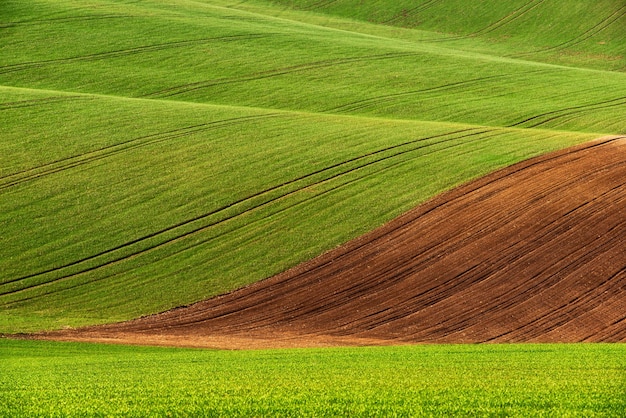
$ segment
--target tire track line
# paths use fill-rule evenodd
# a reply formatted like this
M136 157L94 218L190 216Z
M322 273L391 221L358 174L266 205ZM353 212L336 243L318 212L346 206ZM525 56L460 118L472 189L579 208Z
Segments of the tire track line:
M420 5L402 12L398 15L386 21L381 22L381 24L391 24L400 20L410 17L414 16L428 9L441 2L441 0L428 0Z
M195 125L155 134L135 138L104 147L84 153L60 159L41 165L0 177L0 191L20 184L83 165L142 147L183 137L210 130L238 124L245 122L280 117L281 113L270 113L268 114L248 116L227 119Z
M93 328L94 336L100 329L110 333L129 332L137 334L198 335L271 331L273 335L291 331L304 339L308 335L349 335L389 341L437 341L454 339L462 330L479 331L480 325L473 322L475 318L463 311L476 307L468 303L460 313L447 316L460 324L461 330L456 330L451 321L441 326L439 318L424 314L431 331L437 327L437 334L425 334L419 331L419 313L409 321L397 306L397 295L404 304L416 284L419 291L430 285L429 280L394 287L395 293L385 289L385 279L378 277L376 271L353 271L332 286L317 274L306 277L311 267L318 268L321 263L329 266L326 272L345 271L351 267L331 265L333 261L344 264L336 258L366 244L372 246L363 252L384 259L389 255L379 246L390 245L391 250L412 245L409 241L398 242L388 234L439 208L456 201L462 205L480 196L468 196L473 190L491 194L489 184L494 183L507 190L507 185L547 177L554 180L534 183L540 187L528 194L528 199L511 191L503 197L509 207L527 206L531 211L520 220L519 230L531 237L539 229L541 246L529 248L539 254L550 254L560 246L561 239L578 243L564 251L555 251L557 257L541 256L547 263L529 264L515 252L519 235L508 235L504 251L488 252L486 263L493 266L496 271L513 263L524 266L525 276L535 276L539 284L519 280L509 284L503 282L489 308L497 322L505 318L512 294L524 302L535 293L550 289L549 294L556 294L585 270L584 265L610 262L621 255L621 242L626 221L618 216L607 217L606 209L616 204L623 206L626 199L623 176L626 164L613 141L623 150L623 136L580 145L571 150L555 152L499 171L480 180L452 190L381 228L335 251L267 280L197 304L189 310L175 310L125 323ZM549 197L553 188L570 189L569 182L581 178L580 173L584 173L583 181L574 188L583 192L582 198L571 200L564 196L549 204L554 207L548 221L535 225L535 215L543 210L532 203L541 195ZM445 276L457 276L464 280L484 276L486 271L481 262L474 262L470 251L468 261ZM448 212L458 212L459 206L453 204L445 211L425 220L425 226L438 231L437 220L449 229L458 229L446 222ZM557 298L562 306L567 299L576 300L579 306L585 301L600 300L587 292L586 284L578 293ZM606 334L619 335L621 330L615 328L625 320L613 317L613 329L606 328ZM370 332L377 318L387 318L387 327ZM314 301L319 306L310 306L302 302L320 291L321 301ZM626 270L623 266L613 266L606 275L597 276L609 286L607 278L617 270ZM489 209L497 212L499 207L486 200L478 210ZM349 311L339 309L348 295L353 302ZM398 261L401 266L413 261L413 255L405 254ZM480 285L464 295L479 294L489 283ZM454 304L452 300L442 307L449 313ZM572 218L562 225L554 222L566 216ZM569 232L572 222L576 225L582 220L584 225ZM387 300L394 304L378 304L388 292ZM468 220L468 227L474 228L475 215ZM428 228L419 227L423 236L429 236ZM528 316L527 321L541 317L540 313ZM582 233L586 238L580 241L572 238ZM393 163L401 164L390 155L385 155ZM364 280L364 284L354 283L357 276ZM552 316L558 320L563 319L562 312ZM554 330L554 321L547 321L547 326ZM498 322L505 327L495 327L507 331L506 322ZM368 298L369 294L377 291L382 293ZM340 293L340 297L333 297L333 291ZM508 177L504 185L497 182ZM389 270L388 266L380 265L380 269ZM598 185L603 185L600 190L593 192ZM553 170L546 174L546 168Z
M542 4L546 0L532 0L527 3L521 7L517 9L508 15L494 22L490 25L479 30L474 32L467 36L472 37L482 35L489 33L506 25L507 25L525 15L529 12Z
M285 212L297 206L302 205L313 199L317 199L324 195L332 192L370 176L379 173L404 162L402 161L382 168L356 179L351 180L328 189L316 195L287 206L277 211L272 212L269 216L273 216L282 212ZM87 271L83 271L56 279L53 281L58 282L66 280L100 268L109 266L123 262L135 257L163 247L168 244L184 239L196 232L201 232L200 229L183 236L175 237L171 240L167 242L161 243L140 252L118 260L113 261L104 265L95 266ZM117 276L124 273L116 273L111 275L68 286L53 289L43 294L23 298L2 303L0 305L6 307L64 291L105 280L111 277ZM197 240L192 244L182 249L169 254L161 259L169 258L210 242L254 224L262 221L265 219L259 219L225 232L217 234L208 238L201 240ZM247 213L295 194L306 189L317 186L335 179L347 173L340 173L333 177L278 197L269 202L264 203L247 211ZM0 296L9 296L20 292L45 287L53 282L44 282L39 284L18 290L0 294ZM212 227L246 214L245 212L219 221L214 224L205 226L202 230L208 229ZM364 168L365 166L360 166L349 171L351 172ZM381 161L375 161L367 165L371 165Z
M538 319L535 325L541 327L548 332L553 331L567 325L572 321L588 312L591 306L595 307L600 306L608 301L613 294L625 286L624 278L625 280L626 267L622 269L597 286L597 288L591 289L585 293L576 297L571 301L558 307L545 317ZM532 329L522 330L521 337L532 338L537 338L542 335L535 330Z
M559 50L579 44L591 38L604 30L626 15L626 5L618 9L612 14L581 34L565 42L549 47L532 51L525 52L508 55L510 57L519 57L539 53Z
M534 128L550 121L573 114L594 110L608 108L622 105L626 103L626 96L589 104L569 107L547 112L527 118L523 120L510 125L507 127L518 127L535 120L529 127ZM544 120L536 121L547 116L552 116Z
M555 330L566 325L571 321L588 312L591 306L597 306L610 298L606 293L623 287L624 283L619 280L620 276L624 276L624 267L620 270L601 283L597 287L577 296L573 299L561 304L542 317L538 317L530 322L524 324L524 326L514 329L508 331L495 337L490 338L485 342L493 342L497 340L505 340L509 342L524 341L528 341ZM596 256L607 249L606 247L594 251ZM619 243L619 239L616 239L612 244Z
M507 15L485 27L474 32L464 35L459 35L445 38L429 39L423 41L425 42L442 42L466 39L486 34L496 30L516 20L525 15L530 11L544 3L546 0L532 0Z
M349 303L349 299L339 296L344 295L354 295L357 288L362 289L370 289L367 283L359 282L351 288L347 290L335 292L331 297L320 299L325 307L324 309L317 307L310 312L304 312L298 307L288 311L281 311L279 315L290 315L289 321L302 320L311 317L311 313L328 312L343 306ZM258 309L271 304L275 301L277 295L272 294L268 296L266 292L261 294L254 294L251 296L259 301L247 304L252 308L236 308L233 310L222 311L207 318L206 312L201 313L197 313L193 316L186 316L184 322L178 320L177 324L183 327L196 325L211 319L225 318L233 314L239 314L250 309ZM344 187L348 184L359 181L366 177L372 176L400 164L404 164L406 161L400 161L370 173L361 178L350 181L320 194L316 198L333 190ZM257 329L264 326L261 322L260 317L255 314L255 319L254 323L249 323L247 318L244 323L240 323L235 327L239 330L249 327L245 329ZM309 292L308 286L299 284L299 281L293 280L283 282L293 291L292 283L296 285L296 291ZM229 304L234 301L247 299L248 295L237 297L235 293L227 294L229 297ZM448 149L457 146L464 145L464 144L452 145L445 148ZM291 208L290 206L275 213L279 213L287 210ZM274 321L265 325L275 325ZM440 151L440 150L427 153L430 154ZM273 318L273 316L265 318L269 320ZM357 293L361 294L365 292L362 290ZM295 205L303 204L305 202L300 202ZM476 140L481 140L485 138L482 137Z
M400 53L388 53L365 56L340 58L324 60L275 69L261 72L253 73L246 76L222 78L191 83L175 86L160 90L140 96L149 98L158 97L170 97L215 86L240 83L265 79L291 74L299 72L325 68L340 65L354 64L359 62L374 61L412 56L416 56L418 53L410 52L402 52Z
M365 236L355 241L340 254L325 255L320 258L299 266L297 270L286 272L287 277L281 279L286 282L295 281L303 274L316 274L334 263L342 264L343 260L351 257L367 246L375 247L382 241L388 240L390 236L396 237L398 233L407 234L404 228L408 229L413 223L418 222L423 217L434 211L453 205L456 210L461 211L470 204L465 202L465 206L458 207L457 202L474 193L478 193L484 188L489 188L492 184L496 183L505 176L513 175L524 170L533 168L555 159L566 158L580 159L579 154L593 148L603 146L623 138L617 137L595 144L587 144L583 148L570 151L565 156L559 153L547 155L532 161L524 162L500 171L478 183L472 183L463 188L463 192L448 200L436 200L424 210L410 212L393 223L386 226L385 231L373 231L374 237ZM352 267L346 264L344 271ZM335 271L336 275L342 271ZM472 188L467 190L467 186Z
M590 220L602 215L595 215L600 211L614 205L623 204L625 198L622 184L613 187L590 200L584 202L532 233L538 245L531 252L525 251L520 252L524 245L524 237L508 246L504 253L488 263L502 267L493 269L497 271L511 269L511 265L535 254L545 253L550 247L557 245L554 239L562 239L571 234L570 229L571 224L582 224L589 228L592 223ZM517 287L510 290L504 295L493 302L499 310L504 310L531 297L524 290L525 282ZM526 282L533 283L533 290L536 294L544 289L535 282L540 276L545 276L555 284L555 279L550 279L557 274L563 274L563 270L556 270L553 275L545 273L555 269L558 262L554 262L554 266L550 266L545 270L536 273ZM588 248L580 247L574 251L563 256L563 260L567 260L574 253L578 253L582 256L569 263L569 267L580 267L591 254ZM567 190L579 180L575 178L571 181L559 183L558 188L547 189L540 199L545 199L560 189ZM588 173L589 177L597 176L609 170L626 165L625 161L621 161L608 166L604 166ZM620 228L623 222L610 227L607 234ZM519 295L517 299L509 299L510 294ZM474 310L469 313L471 317L478 313L478 310ZM526 207L532 207L535 203L531 200ZM571 218L570 222L562 223L564 218ZM614 239L619 241L619 235Z
M183 41L177 41L136 47L92 54L63 58L35 61L0 66L0 74L3 74L37 68L41 68L48 65L65 64L77 62L88 62L129 56L137 54L196 45L201 45L205 43L216 41L233 41L264 38L274 35L265 33L255 34L247 34L240 34Z
M44 24L49 25L49 24L71 22L84 21L101 20L123 18L137 18L137 16L129 15L92 15L90 16L76 16L53 18L47 19L33 20L29 20L13 22L0 22L0 29L5 28L9 28L19 26L32 26Z
M48 269L35 273L4 281L0 286L4 286L40 277L52 273L59 272L86 264L111 255L118 257L111 261L102 263L89 267L84 267L80 271L62 276L55 279L42 282L36 285L38 287L95 270L139 255L173 242L186 238L219 224L243 215L309 188L325 183L350 173L411 152L468 137L477 136L490 131L481 131L470 133L464 133L474 129L466 129L406 142L350 159L265 190L229 204L210 212L182 222L93 255L61 266ZM250 203L250 208L244 209L234 215L215 221L210 221L209 218ZM12 294L34 288L36 286L30 286L19 289L1 292L0 296ZM147 243L150 247L137 251L131 249L136 245ZM424 144L419 143L438 138L445 138L437 142ZM180 233L176 231L185 227L191 227L191 231ZM161 238L161 242L149 245L149 240ZM135 251L117 256L114 254L126 250ZM207 224L196 226L192 225L205 220ZM299 183L309 180L313 181L300 187ZM340 168L344 170L332 175L333 170ZM314 180L319 174L326 177L320 180ZM289 186L295 186L292 190L282 191ZM167 233L175 233L173 237L167 238ZM262 199L262 203L253 203L258 198ZM417 147L405 149L408 145L417 145ZM444 137L461 133L448 139ZM394 151L389 155L385 155L388 151ZM368 161L369 157L374 157L373 161ZM463 142L453 146L463 145ZM276 196L271 195L278 192ZM356 163L354 167L350 165Z
M345 306L353 304L353 301L365 296L371 296L378 292L384 292L414 273L414 268L399 272L396 265L392 276L383 271L375 271L378 277L384 276L385 280L363 280L350 284L345 288L336 289L332 295L316 299L316 305L305 310L298 306L278 312L266 317L261 317L254 313L255 323L248 323L249 318L244 317L240 323L232 325L235 329L258 329L263 327L280 325L280 321L276 322L274 316L286 318L283 322L304 321L334 310L339 310ZM388 326L391 321L406 319L406 311L410 311L415 305L415 299L411 299L400 304L395 304L393 311L385 309L378 313L385 313L384 318L375 318L375 314L369 315L370 322L366 325L363 318L353 322L336 324L337 335L351 335L355 329L360 332L373 329L381 325ZM476 284L475 277L481 275L482 266L475 264L445 283L445 289L440 286L429 290L434 292L431 298L419 306L429 306ZM184 321L178 320L177 326L192 326L210 320L226 317L233 314L240 314L244 311L262 309L264 305L272 305L277 297L275 292L266 292L267 296L264 300L257 294L252 294L253 300L245 304L251 307L242 309L240 307L210 315L205 312L199 312L194 315L202 319L193 320L188 315ZM294 295L299 289L288 286L289 290L281 289L280 294ZM233 302L239 301L246 298L229 298L228 305L233 306ZM510 260L505 259L498 263L488 263L507 266ZM305 282L301 287L301 292L309 292L308 286ZM501 225L506 226L509 221L503 221ZM332 331L326 324L325 331ZM344 270L349 270L351 266L346 266ZM340 272L334 272L330 276L334 276ZM451 326L452 330L459 326ZM420 264L428 265L427 261ZM513 214L509 218L516 218Z
M493 308L502 311L513 307L546 290L559 284L562 277L570 275L585 264L602 255L619 243L621 238L619 232L623 229L624 221L612 226L606 231L605 235L615 234L616 235L606 242L601 242L593 248L586 246L578 247L573 251L563 255L561 259L545 269L537 272L527 281L533 284L533 288L527 289L525 283L509 290L508 294L518 295L514 298L509 298L505 295L497 299L498 305ZM599 209L609 208L613 203L622 205L625 199L622 186L617 186L594 199L603 201ZM602 221L602 215L598 214L598 207L586 208L590 201L571 211L563 216L572 216L572 212L580 212L575 215L582 224L588 223L587 229L593 222L588 221L599 217L598 222ZM558 229L546 233L542 239L543 244L532 252L541 252L543 248L558 245L555 241L561 233L569 232L568 225L563 225ZM486 341L493 341L517 331L511 330L506 333L495 336ZM615 203L611 201L613 194L619 197ZM543 276L544 278L539 282L535 281Z
M505 74L499 75L487 76L445 84L412 91L395 93L377 96L357 101L347 103L324 110L321 112L332 113L350 112L364 109L379 104L392 102L395 99L425 93L440 91L444 91L461 87L471 86L482 83L489 80L499 80L508 78L510 75ZM551 70L541 70L526 71L524 75L544 73ZM519 77L518 73L515 77Z
M551 189L549 189L543 192L544 196L546 196L551 193ZM387 288L390 284L389 280L387 280L386 279L384 288ZM468 273L477 268L477 266L475 266L468 270L464 273ZM394 277L394 281L403 279L400 277ZM328 305L330 306L329 302L327 301L321 304L325 305L324 306ZM410 305L413 305L414 303L413 299L412 301L406 302ZM510 218L515 218L516 214L512 214L511 217L507 220L511 220ZM377 274L380 274L385 275L385 272L382 272L378 271ZM388 317L387 319L382 319L381 324L387 321ZM347 269L352 268L346 264L345 269ZM506 220L502 222L503 225L507 223L508 221ZM567 185L564 186L562 185L557 186L561 188L563 187L567 187ZM428 264L428 260L425 260L423 264ZM357 294L354 298L351 295L352 300L353 299L359 296ZM360 292L353 292L352 291L353 295L358 293ZM339 272L334 271L333 275L334 275ZM332 260L339 261L337 260L339 259L335 258ZM344 300L341 298L339 298L339 300ZM373 289L369 289L370 292ZM397 305L396 308L400 308ZM398 237L394 237L394 239L396 238ZM436 257L436 255L432 257ZM485 217L488 218L488 216ZM396 273L398 273L397 270ZM311 270L306 270L309 271Z
M561 271L556 276L552 275L538 283L530 278L528 282L533 281L533 289L528 289L522 286L507 290L507 294L491 302L487 309L483 306L457 313L454 318L448 320L426 328L419 329L417 333L406 339L407 341L420 336L425 337L429 335L429 339L436 339L465 331L480 324L483 317L494 317L494 315L506 315L509 309L522 303L530 298L559 284L559 276L563 275L566 270L573 270L581 267L586 262L575 261ZM483 342L504 341L510 342L519 341L528 341L531 335L514 336L520 329L516 329L488 338ZM480 274L470 270L463 273L470 276L464 280L470 284L461 289L450 289L442 300L448 297L457 296L464 290L468 290L474 285L488 279L483 278L477 282L472 277ZM613 245L620 244L619 236L610 242L605 244L595 250L594 256L599 256ZM494 269L505 268L509 265L505 264L495 264ZM565 262L572 254L567 254L558 263ZM543 334L547 330L544 328L536 332ZM536 330L537 323L529 327ZM381 325L389 325L383 319ZM508 295L517 295L513 298L509 298ZM396 318L405 320L404 316ZM432 305L424 305L429 308ZM588 263L592 261L587 258ZM506 334L510 337L505 338Z
M95 97L77 96L78 95L69 96L53 96L42 98L0 103L0 111L4 111L29 107L33 107L45 105L49 104L53 104L66 101L89 100L95 100Z
M475 85L487 80L501 79L508 77L505 75L495 75L456 82L428 88L405 92L395 93L377 96L362 100L348 103L324 110L323 112L331 113L340 112L350 112L364 109L378 104L390 102L397 98L405 97L430 92L439 91L443 91L460 87Z
M477 284L491 279L494 274L500 274L522 259L528 257L530 253L519 251L524 248L525 238L521 237L495 256L478 264L470 266L465 270L437 286L432 287L417 295L395 305L395 311L408 312L408 315L399 315L393 318L387 317L379 318L368 327L387 326L392 320L403 319L411 315L415 307L428 308L450 297L455 296ZM429 328L420 330L426 334L431 334L436 330L445 329L459 331L472 325L466 318L472 320L489 312L503 311L525 300L529 297L521 286L508 291L506 295L496 299L491 302L493 306L487 311L483 311L484 305L464 312L463 315L452 318ZM567 232L568 228L559 224L562 218L572 214L566 214L533 233L541 244L533 253L553 244L552 240L561 233ZM472 236L476 234L477 240L507 227L511 221L532 206L532 202L504 219L499 219L496 225L485 230L479 225L478 232L472 230ZM435 254L428 260L399 272L398 282L416 274L437 258L440 254ZM444 248L440 251L447 254L454 253L473 241L465 239L454 243L452 248ZM512 295L522 295L514 300L508 297ZM549 196L552 191L546 190L543 197ZM587 202L571 212L577 211L590 202ZM558 189L566 189L569 184L564 184ZM587 214L583 213L578 216L583 219Z
M257 309L261 303L266 304L270 304L276 299L276 294L272 293L267 299L263 299L261 295L252 293L250 296L250 292L235 292L224 295L220 298L227 297L229 300L223 303L228 306L233 306L232 304L251 298L255 299L244 304L251 307L248 309ZM328 267L330 263L327 262L316 265L312 268L306 268L303 273L290 276L286 279L280 281L280 288L291 288L293 283L296 285L302 281L307 281L306 276L311 275L315 276L320 270ZM241 314L241 308L240 307L230 311L221 311L213 314L208 318L205 311L197 313L194 317L202 317L197 322L205 322L210 319L221 318L234 314ZM343 294L350 293L350 289L337 292L329 298L324 300L322 304L329 307L339 306L336 301L338 300L340 304L348 299L339 296ZM332 261L343 265L341 258L349 257L352 252L358 252L363 246L357 246L349 252L333 256ZM324 274L335 276L341 274L341 272L352 268L352 266L346 264L342 270L334 270L330 273ZM284 314L289 315L292 319L296 318L300 319L297 311L289 311L285 312L281 311L281 315ZM189 326L196 323L193 318L188 316L184 321L184 325L181 321L181 326ZM386 235L379 239L387 239L389 235ZM385 287L388 287L390 281L386 281ZM256 321L254 327L261 326ZM281 295L289 291L281 291ZM243 326L243 323L236 327ZM249 288L253 290L253 285ZM356 287L362 286L358 284Z

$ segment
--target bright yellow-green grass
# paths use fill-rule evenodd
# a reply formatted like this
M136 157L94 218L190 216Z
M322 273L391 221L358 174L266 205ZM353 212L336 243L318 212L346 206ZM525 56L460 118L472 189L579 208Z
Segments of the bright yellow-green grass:
M354 1L319 2L205 1L9 0L0 5L0 332L20 332L123 320L197 301L270 276L374 228L440 192L522 159L606 135L626 133L625 6L619 1L548 0L463 2L459 0L376 2L359 8Z
M626 346L605 344L551 345L452 345L245 351L219 351L58 343L37 341L0 340L0 416L34 417L114 417L225 417L420 417L424 416L591 417L622 417L626 412Z

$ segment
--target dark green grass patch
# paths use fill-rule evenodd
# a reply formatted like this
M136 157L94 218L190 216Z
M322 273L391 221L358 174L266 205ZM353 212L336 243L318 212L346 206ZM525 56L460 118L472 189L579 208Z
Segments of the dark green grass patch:
M8 416L353 416L622 416L626 411L626 347L622 345L548 345L418 346L248 351L215 351L0 340L0 415Z

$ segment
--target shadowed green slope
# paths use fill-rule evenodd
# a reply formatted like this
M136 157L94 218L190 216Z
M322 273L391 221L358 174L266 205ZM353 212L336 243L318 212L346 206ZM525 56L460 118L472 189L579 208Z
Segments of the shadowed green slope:
M495 169L538 154L603 135L625 133L626 74L602 69L566 67L486 53L484 40L474 37L458 40L472 47L419 40L441 34L389 27L275 7L264 3L244 3L233 6L221 1L38 1L7 1L0 5L0 320L0 332L14 332L122 320L186 304L268 277L378 226L437 193Z

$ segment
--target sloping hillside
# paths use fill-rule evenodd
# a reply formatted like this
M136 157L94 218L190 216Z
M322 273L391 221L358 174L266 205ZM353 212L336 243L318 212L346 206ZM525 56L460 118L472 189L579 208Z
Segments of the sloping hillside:
M591 143L525 161L445 193L422 205L377 230L276 277L214 299L128 323L50 334L43 337L76 340L245 348L345 344L527 342L626 342L626 259L625 244L626 182L626 136Z
M221 0L192 1L16 0L0 4L0 271L0 332L24 332L126 320L196 302L273 276L372 230L439 193L513 163L605 135L626 133L626 75L623 71L623 5L607 0L591 6L563 7L563 1L484 2L475 10L455 1L424 1L401 20L406 3L372 3L372 10L354 7L348 2L290 5L252 1L234 5ZM557 29L544 32L547 21Z

